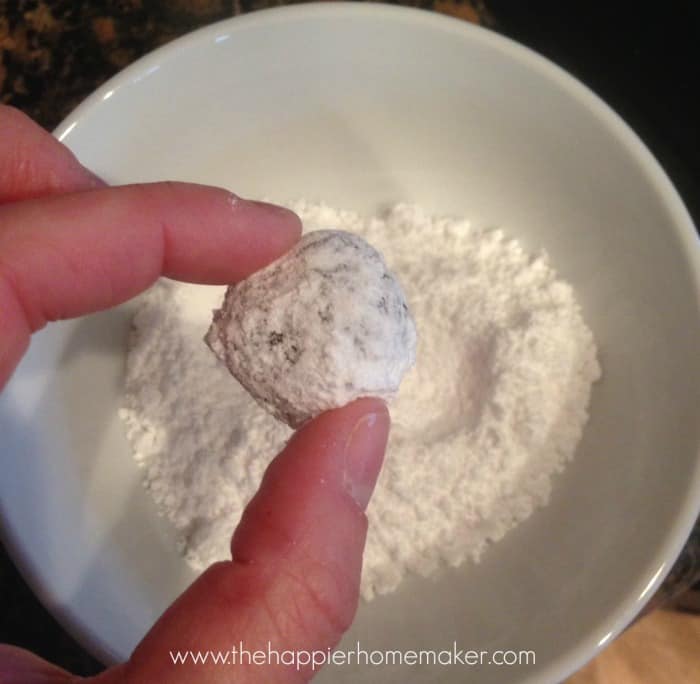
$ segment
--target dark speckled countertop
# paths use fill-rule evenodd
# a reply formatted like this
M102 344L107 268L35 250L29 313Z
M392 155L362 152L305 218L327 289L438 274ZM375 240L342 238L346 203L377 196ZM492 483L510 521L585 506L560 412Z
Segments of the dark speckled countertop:
M508 0L415 0L403 3L484 25L530 46L570 71L605 99L632 125L659 159L678 188L698 225L700 220L700 108L695 100L700 74L696 48L700 41L700 4L680 1L665 3L606 3L594 0L584 3L563 3L557 0L533 0L523 3ZM80 101L112 75L152 49L198 27L234 15L291 2L269 0L53 0L0 0L0 100L24 110L49 130L55 127ZM0 641L22 645L79 674L97 673L102 667L71 640L34 597L0 545ZM665 583L649 605L653 607L673 601L682 604L689 588L700 579L700 525L696 529Z

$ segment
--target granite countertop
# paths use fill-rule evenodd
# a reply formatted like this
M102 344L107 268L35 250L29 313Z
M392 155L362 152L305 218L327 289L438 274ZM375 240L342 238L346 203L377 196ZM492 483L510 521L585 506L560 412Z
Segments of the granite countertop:
M517 3L506 0L415 0L399 3L447 14L491 28L530 46L570 71L612 105L637 131L671 176L696 222L700 226L700 108L691 96L700 81L700 63L694 51L700 37L700 7L693 3L567 3L550 0ZM198 27L234 15L292 2L269 0L103 0L79 3L68 0L0 0L0 101L21 108L49 130L55 127L80 101L112 75L152 49ZM37 601L0 545L0 641L22 645L83 676L98 672L102 666L76 645ZM672 601L700 579L700 523L664 584L650 603L650 608Z

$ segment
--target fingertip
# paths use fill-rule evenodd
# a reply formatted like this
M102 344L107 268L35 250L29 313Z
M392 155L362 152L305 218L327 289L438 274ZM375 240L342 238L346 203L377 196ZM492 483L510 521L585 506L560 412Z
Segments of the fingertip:
M165 230L167 247L163 267L164 275L180 280L212 284L232 284L245 278L283 255L299 240L302 231L301 220L293 211L277 205L243 198L223 188L187 183L165 181L137 186L139 194L147 198L141 202L142 206L157 206Z
M382 419L390 421L388 406L383 399L376 397L361 397L341 407L328 410L305 423L295 432L294 437L302 436L308 432L324 430L345 430L350 429L366 415L375 414L380 415Z
M298 215L286 207L256 200L245 199L229 193L226 201L231 211L229 219L237 232L246 227L256 227L245 231L246 251L250 258L240 266L238 279L244 278L282 256L298 242L302 233L302 223Z
M291 209L280 205L258 200L244 200L243 201L252 207L268 217L270 221L276 223L278 228L283 228L292 237L296 240L301 236L302 230L302 223L300 217Z
M356 422L347 441L344 452L343 487L361 511L365 511L369 503L382 467L387 444L390 426L390 418L387 406L383 401L375 400L362 403L360 407L362 415Z

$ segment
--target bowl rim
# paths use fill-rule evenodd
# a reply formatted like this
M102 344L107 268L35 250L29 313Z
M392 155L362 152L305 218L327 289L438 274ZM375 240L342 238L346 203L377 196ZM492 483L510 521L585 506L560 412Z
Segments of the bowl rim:
M352 16L372 16L374 20L404 21L455 34L489 47L541 74L576 100L609 129L645 172L672 217L673 227L689 264L700 318L700 240L687 208L660 164L639 137L610 106L577 78L535 51L494 31L451 17L422 9L378 3L316 2L264 9L225 19L190 32L146 54L108 80L78 105L52 133L60 142L67 141L80 122L95 106L111 97L118 89L150 77L164 61L172 60L202 42L220 42L251 28L293 20L297 21L319 17L342 19ZM641 574L601 622L599 632L583 635L575 646L563 652L537 675L537 682L560 682L593 658L633 620L663 581L683 547L700 513L700 445L698 445L697 461L684 498L679 504L676 520L648 562L648 571ZM0 535L10 556L31 589L67 632L106 665L115 662L116 658L108 643L89 628L70 607L58 604L40 568L36 566L19 536L14 534L7 520L0 520ZM522 682L535 682L526 675Z

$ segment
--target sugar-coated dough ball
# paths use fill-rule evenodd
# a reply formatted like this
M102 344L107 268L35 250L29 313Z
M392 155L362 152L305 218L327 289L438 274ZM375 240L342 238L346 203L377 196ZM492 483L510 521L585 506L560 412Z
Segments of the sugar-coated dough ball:
M389 400L397 393L403 374L415 363L416 330L401 287L378 252L358 235L342 231L320 230L305 234L297 245L280 259L228 289L221 309L214 312L213 322L205 338L208 345L252 396L273 415L295 428L328 409L340 407L359 397L374 396Z

